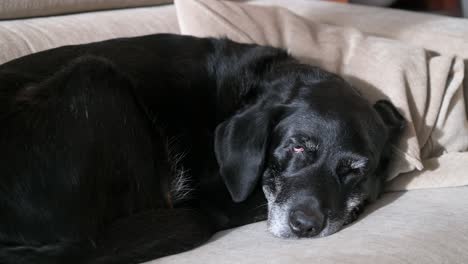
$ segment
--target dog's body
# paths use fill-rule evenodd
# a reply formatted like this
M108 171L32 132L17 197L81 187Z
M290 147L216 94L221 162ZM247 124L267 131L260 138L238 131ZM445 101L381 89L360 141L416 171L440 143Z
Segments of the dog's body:
M279 237L304 237L329 235L351 221L356 210L366 200L373 200L380 191L382 177L374 176L384 169L387 157L384 151L402 125L402 118L388 102L381 102L372 107L340 78L317 68L300 64L282 50L238 43L227 40L206 39L162 34L58 48L24 57L0 66L0 263L135 263L187 250L205 241L216 231L268 218L270 231Z

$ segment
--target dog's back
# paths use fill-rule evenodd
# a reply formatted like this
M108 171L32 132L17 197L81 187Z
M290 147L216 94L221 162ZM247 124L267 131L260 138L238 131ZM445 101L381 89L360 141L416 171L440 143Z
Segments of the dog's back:
M166 35L150 36L59 48L24 57L0 66L0 86L1 90L0 169L0 263L82 263L92 255L104 262L122 261L126 263L138 261L138 254L132 253L134 259L125 258L122 251L139 251L137 245L143 247L142 241L134 242L127 240L132 236L140 239L145 236L150 239L165 233L161 225L174 224L174 218L194 219L193 212L157 211L169 206L166 196L170 186L171 167L166 164L165 137L153 128L156 122L149 112L158 110L173 111L173 117L204 109L193 107L194 97L180 96L180 105L170 105L168 99L197 81L203 82L206 75L203 64L210 45L209 41ZM120 226L113 221L132 215ZM164 255L164 246L157 247L163 252L155 252L154 256ZM116 256L111 260L98 252ZM113 252L103 241L112 244ZM190 222L183 224L184 228L190 226ZM105 233L113 239L106 238Z

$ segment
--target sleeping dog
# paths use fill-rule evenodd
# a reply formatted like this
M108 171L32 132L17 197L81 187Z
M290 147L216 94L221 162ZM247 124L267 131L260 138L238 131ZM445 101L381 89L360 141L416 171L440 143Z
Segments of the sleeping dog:
M320 237L332 234L354 220L364 203L375 200L381 191L392 142L397 139L404 123L403 118L389 101L379 101L372 105L340 77L313 66L302 64L282 50L270 47L236 43L229 40L161 34L132 38L117 39L89 44L61 47L23 57L0 65L0 263L136 263L190 249L204 242L216 231L266 219L270 233L284 238Z

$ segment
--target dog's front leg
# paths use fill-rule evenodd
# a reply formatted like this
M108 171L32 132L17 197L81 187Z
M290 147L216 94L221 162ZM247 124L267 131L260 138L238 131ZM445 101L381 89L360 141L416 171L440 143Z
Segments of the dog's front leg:
M214 231L208 218L199 211L194 209L158 209L143 212L117 221L105 229L98 242L98 248L97 253L89 263L98 264L109 263L116 264L123 263L127 264L138 263L186 251L200 245L209 239L213 235Z
M240 203L233 202L228 194L217 196L215 198L207 199L211 197L202 200L202 208L210 218L215 222L216 230L218 231L232 228L256 222L266 220L267 216L267 202L261 189L258 189L246 200Z

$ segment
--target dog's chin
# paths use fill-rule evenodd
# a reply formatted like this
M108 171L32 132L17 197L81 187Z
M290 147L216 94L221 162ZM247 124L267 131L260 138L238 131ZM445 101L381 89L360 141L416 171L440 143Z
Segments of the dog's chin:
M275 236L281 238L292 238L296 237L291 231L288 223L289 205L279 205L268 203L268 216L267 223L268 231Z

